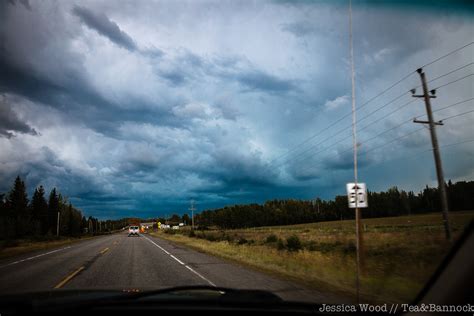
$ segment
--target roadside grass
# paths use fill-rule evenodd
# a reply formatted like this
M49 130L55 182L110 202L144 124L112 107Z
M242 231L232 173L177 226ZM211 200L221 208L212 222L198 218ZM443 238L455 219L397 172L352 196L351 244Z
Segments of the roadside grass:
M261 227L243 229L194 231L194 237L189 237L189 228L183 230L151 233L162 237L223 258L228 259L299 282L310 287L353 298L355 294L355 224L353 220L345 220L285 226ZM440 213L385 218L363 219L364 237L363 274L361 278L361 296L363 301L375 303L385 302L394 303L410 303L425 284L451 246L446 242ZM457 238L468 223L474 219L474 211L450 212L450 221L454 237Z

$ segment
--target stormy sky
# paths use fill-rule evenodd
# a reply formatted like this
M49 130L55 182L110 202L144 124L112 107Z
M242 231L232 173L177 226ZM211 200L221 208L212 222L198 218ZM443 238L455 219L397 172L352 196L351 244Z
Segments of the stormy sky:
M17 174L24 178L30 193L40 183L49 191L54 186L85 214L105 219L132 216L150 217L186 212L190 199L195 199L199 210L241 203L260 202L276 198L329 198L345 193L345 183L353 180L351 141L351 97L348 1L18 1L0 1L0 192L7 192ZM394 186L417 191L426 185L437 185L428 129L410 121L414 118L426 119L423 100L411 97L410 89L421 85L416 69L423 66L431 88L438 88L432 103L436 120L446 119L438 131L446 180L474 180L474 65L474 13L472 4L440 2L401 4L353 1L353 27L360 179L374 192Z

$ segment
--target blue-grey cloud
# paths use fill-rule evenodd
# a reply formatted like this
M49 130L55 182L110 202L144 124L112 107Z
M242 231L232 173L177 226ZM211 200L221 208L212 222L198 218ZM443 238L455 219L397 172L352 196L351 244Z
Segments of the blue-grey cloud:
M289 80L285 80L262 72L248 72L246 73L241 73L236 75L236 80L243 85L251 89L267 91L272 92L287 92L291 90L295 89L295 85Z
M108 18L104 13L97 13L90 10L84 7L78 6L74 6L73 13L80 18L82 22L90 28L96 30L100 34L106 37L113 42L118 45L131 51L138 49L133 39L125 32L113 21Z
M36 136L38 133L37 131L25 122L20 119L17 114L13 111L12 106L8 101L5 96L0 96L0 136L11 138L17 133L28 134Z
M26 6L0 3L0 83L0 90L11 102L7 125L16 137L0 137L0 145L4 149L0 163L0 192L5 192L17 174L25 176L29 189L40 183L48 187L56 186L87 214L101 217L152 216L185 211L190 198L197 199L199 210L231 204L259 202L274 198L332 198L336 194L344 194L344 183L352 177L352 154L343 146L329 147L345 135L330 136L350 122L350 117L336 126L326 127L350 111L350 102L340 102L329 110L325 104L346 99L351 92L348 62L347 2L288 3L284 9L272 2L258 2L249 10L248 6L228 3L206 7L195 1L184 6L180 3L157 3L125 5L90 3L85 9L68 2L45 1L31 3L31 12ZM418 66L464 44L472 26L472 19L427 13L422 20L418 12L379 9L367 3L354 7L354 21L357 106ZM369 142L374 135L418 114L422 103L402 110L359 133L361 175L372 190L395 184L423 185L434 179L432 171L414 161L399 160L387 167L383 160L406 155L416 147L428 145L425 138L413 137L370 152L365 161L362 154L410 131L408 124ZM474 175L474 169L468 159L459 165L460 157L472 157L472 149L460 145L445 164L448 173ZM471 61L473 55L467 50L433 65L428 71L430 79ZM413 76L357 113L360 120L375 108L419 83L419 78ZM446 124L439 140L444 144L473 135L472 124L456 121L456 127ZM469 82L442 93L434 102L448 103L454 94L461 100L469 96ZM274 162L275 158L319 131L323 132L284 158ZM362 126L385 115L400 103L395 103L363 122ZM104 48L104 41L96 41L96 33L115 43ZM310 159L297 156L312 146ZM127 21L126 31L116 21ZM55 20L48 15L55 6ZM387 176L396 171L396 177Z

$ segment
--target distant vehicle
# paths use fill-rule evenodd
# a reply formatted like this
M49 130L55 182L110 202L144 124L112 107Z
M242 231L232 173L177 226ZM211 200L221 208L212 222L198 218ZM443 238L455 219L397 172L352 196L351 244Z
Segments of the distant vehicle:
M130 226L129 229L128 237L133 236L139 236L139 227L137 226Z

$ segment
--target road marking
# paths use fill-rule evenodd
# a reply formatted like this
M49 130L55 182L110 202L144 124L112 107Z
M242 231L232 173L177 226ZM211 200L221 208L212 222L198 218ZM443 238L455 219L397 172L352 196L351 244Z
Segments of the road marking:
M185 263L180 260L173 255L170 254L170 256L182 265L185 265Z
M198 276L202 279L209 283L211 285L215 287L217 287L214 283L209 280L193 269L187 265L185 265L186 268Z
M149 237L143 236L145 238L157 247L159 248L166 253L166 254L171 255L170 253L160 246L148 238Z
M82 266L75 271L69 275L54 287L56 289L60 288L62 287L79 273L86 268L83 266Z
M217 287L214 283L209 280L193 269L180 260L176 257L170 253L153 241L147 237L142 235L142 236L154 245L160 249L176 261L185 267L190 271L195 274L202 279L207 282L212 286Z
M104 249L99 253L103 254L109 250L108 246L107 248Z
M3 268L8 266L17 264L23 262L38 258L43 256L51 254L57 252L67 249L71 248L71 246L68 246L63 248L54 250L49 252L38 255L20 260L13 262L10 263L2 266L0 266L0 268Z

